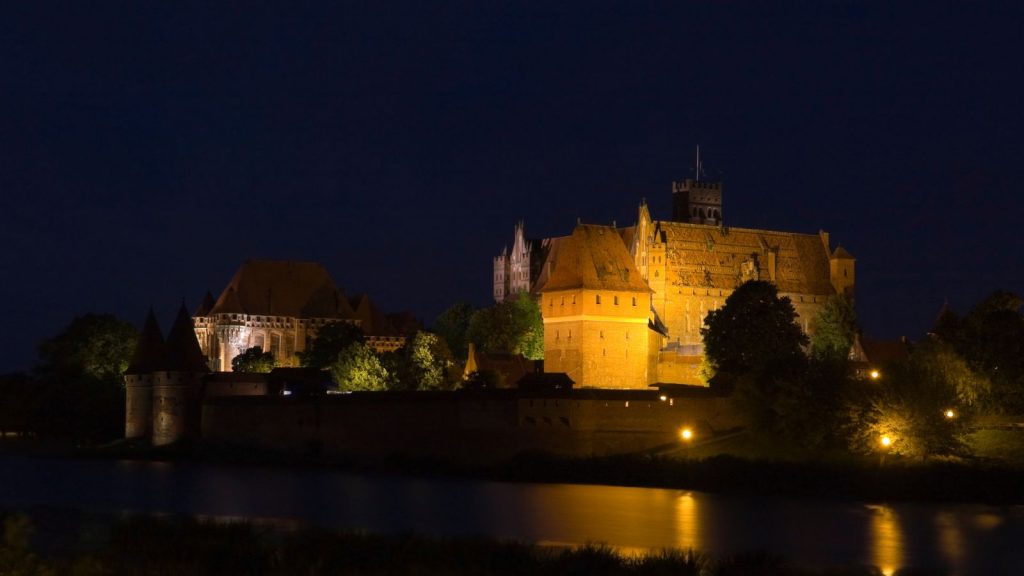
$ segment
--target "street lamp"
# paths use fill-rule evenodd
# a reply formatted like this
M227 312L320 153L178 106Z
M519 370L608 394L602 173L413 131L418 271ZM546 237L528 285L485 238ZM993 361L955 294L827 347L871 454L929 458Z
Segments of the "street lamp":
M956 413L951 409L947 409L944 413L945 418L949 419L953 419L956 417Z
M872 369L869 373L869 377L873 380L877 380L879 379L881 375L880 371L876 369Z
M683 428L680 433L680 436L683 441L688 442L693 439L693 431L689 428Z
M892 444L892 440L889 436L885 435L880 438L880 444L881 444L883 448L887 448Z

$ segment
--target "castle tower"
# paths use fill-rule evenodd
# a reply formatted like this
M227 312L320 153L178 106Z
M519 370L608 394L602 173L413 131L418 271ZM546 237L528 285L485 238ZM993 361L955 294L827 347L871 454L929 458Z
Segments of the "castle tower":
M722 200L723 192L722 182L714 182L695 179L686 179L681 182L672 182L673 201L673 221L678 222L712 225L721 225L723 221L723 204Z
M651 290L643 279L617 229L605 226L578 225L570 236L561 243L558 265L541 289L541 308L544 324L545 372L564 372L581 387L644 389L655 380L657 344L649 324Z
M509 274L509 257L507 245L503 250L501 254L493 259L493 295L495 302L503 302L509 292L508 286L509 282L508 278Z
M152 308L147 315L136 349L124 376L126 389L125 438L136 438L149 438L152 430L152 405L154 374L161 367L165 353L165 344Z
M206 359L203 355L193 327L193 321L183 303L168 335L162 364L153 379L152 415L153 444L157 446L170 444L182 439L198 437L201 404L202 378L209 370Z
M532 243L525 238L524 222L521 220L515 225L514 240L508 263L508 290L507 297L512 297L521 292L528 292L532 284L531 261Z
M830 280L837 294L844 295L852 299L854 295L855 275L855 258L846 250L842 246L838 246L829 258L830 270Z

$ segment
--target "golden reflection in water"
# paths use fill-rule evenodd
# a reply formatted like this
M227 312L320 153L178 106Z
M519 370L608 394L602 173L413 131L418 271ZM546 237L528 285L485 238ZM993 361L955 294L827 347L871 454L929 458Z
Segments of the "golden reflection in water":
M699 505L697 501L689 491L678 496L675 503L677 534L677 546L682 549L688 549L701 550L701 543Z
M905 562L903 546L903 537L897 514L892 508L882 505L867 505L871 514L870 529L870 541L872 561L881 571L886 576L892 576Z
M955 568L956 573L962 573L965 559L965 542L961 527L956 516L952 512L944 511L937 514L936 519L936 525L941 554L951 567Z

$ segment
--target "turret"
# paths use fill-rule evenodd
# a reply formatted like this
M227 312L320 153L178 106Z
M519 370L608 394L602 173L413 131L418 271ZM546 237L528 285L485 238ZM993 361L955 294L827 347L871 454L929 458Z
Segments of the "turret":
M183 303L170 330L164 350L163 362L155 376L153 384L153 445L166 445L185 438L198 436L201 402L202 378L209 370L206 359L203 355L194 330L191 317Z
M840 245L832 254L829 259L830 267L830 280L837 294L844 295L851 299L854 297L855 275L855 258Z
M129 365L124 375L126 390L125 438L149 438L152 428L152 409L153 387L155 374L161 367L165 352L165 343L152 308L147 316L134 353Z

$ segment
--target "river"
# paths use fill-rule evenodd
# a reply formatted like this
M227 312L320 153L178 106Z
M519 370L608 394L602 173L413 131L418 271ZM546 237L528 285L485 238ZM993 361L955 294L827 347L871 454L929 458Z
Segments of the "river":
M712 553L767 551L812 566L840 564L875 565L888 575L900 567L913 566L957 574L1020 574L1024 568L1024 506L900 503L867 503L721 495L680 490L564 484L521 484L474 480L375 476L309 469L237 467L210 464L98 460L69 460L0 455L0 508L19 509L42 507L102 513L166 513L227 519L243 518L285 526L297 524L385 533L410 532L439 536L483 536L558 545L602 542L628 552L669 547L691 548Z

